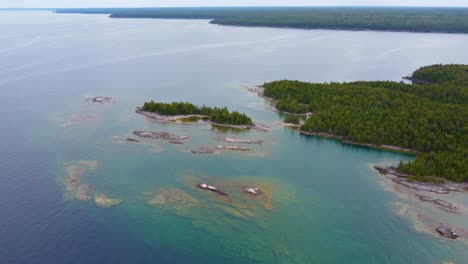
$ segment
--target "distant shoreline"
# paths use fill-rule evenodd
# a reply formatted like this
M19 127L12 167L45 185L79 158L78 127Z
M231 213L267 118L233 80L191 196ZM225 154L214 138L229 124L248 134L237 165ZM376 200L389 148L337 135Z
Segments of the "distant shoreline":
M211 24L230 26L253 27L280 28L311 30L333 30L391 32L430 33L461 34L468 34L468 8L460 7L198 7L184 8L84 8L42 9L60 13L99 14L108 15L112 18L173 19L200 19L209 20Z

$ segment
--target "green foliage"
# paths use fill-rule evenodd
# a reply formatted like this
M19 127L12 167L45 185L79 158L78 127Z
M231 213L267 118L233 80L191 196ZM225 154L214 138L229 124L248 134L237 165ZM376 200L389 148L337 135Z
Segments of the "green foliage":
M234 7L228 8L208 7L206 8L105 8L83 9L57 9L58 13L92 13L111 14L111 17L120 18L154 18L195 19L213 19L210 23L226 25L275 27L282 27L316 29L370 30L430 32L468 33L468 8L427 8L405 7L249 7Z
M304 114L308 112L308 105L306 104L301 104L296 100L291 100L285 99L287 100L282 100L278 101L276 105L276 109L282 112L288 113L299 114Z
M434 83L444 83L445 85L449 84L460 85L468 86L468 65L457 65L435 65L424 67L419 69L413 73L412 77L418 80L426 81Z
M164 115L202 115L209 116L212 122L221 124L240 125L252 125L253 123L250 117L247 116L236 111L231 112L225 107L221 108L215 107L214 108L205 106L199 107L187 102L174 102L170 103L158 102L151 101L149 102L145 102L142 108L145 111L151 112L155 112Z
M285 123L300 124L301 119L298 116L294 115L287 115L284 119L284 121Z
M302 130L310 132L322 132L338 135L350 140L359 142L398 146L417 150L424 153L417 156L415 161L405 164L401 163L397 170L416 176L423 176L440 177L457 181L468 181L468 106L467 85L462 84L468 75L467 65L435 65L422 68L414 73L415 76L424 76L425 80L437 80L437 84L425 85L412 85L401 82L363 82L341 83L308 83L296 81L276 81L265 84L265 95L280 101L297 102L297 104L308 104L308 108L315 113L301 126Z

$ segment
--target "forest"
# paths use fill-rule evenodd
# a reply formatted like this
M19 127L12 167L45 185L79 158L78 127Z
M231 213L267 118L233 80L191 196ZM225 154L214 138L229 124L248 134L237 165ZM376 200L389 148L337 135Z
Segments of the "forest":
M435 177L458 181L468 181L468 65L433 65L421 68L413 73L412 77L430 82L433 84L407 84L403 82L378 81L370 82L332 83L310 83L285 80L265 83L265 96L279 100L277 104L283 106L283 110L287 111L290 105L294 111L297 105L307 105L307 111L315 113L301 126L301 130L309 132L323 132L343 137L348 140L366 143L393 145L416 150L420 153L413 162L399 164L396 170L412 175L417 180L427 180Z
M307 29L371 30L389 31L430 32L453 33L468 33L468 8L434 8L400 7L195 7L191 8L100 8L78 9L56 9L57 13L109 14L113 18L148 18L171 19L209 19L213 24L243 26L280 27Z
M204 115L210 117L211 121L215 123L221 124L238 125L253 125L252 119L244 114L239 112L235 111L230 112L226 107L221 108L215 107L208 107L204 105L201 107L199 107L187 102L174 102L170 103L158 102L151 101L149 102L145 102L142 108L145 111L158 113L162 115Z

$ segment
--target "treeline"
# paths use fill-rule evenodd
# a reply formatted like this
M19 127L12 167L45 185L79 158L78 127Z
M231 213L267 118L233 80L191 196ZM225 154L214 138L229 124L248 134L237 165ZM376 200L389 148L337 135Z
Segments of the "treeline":
M308 29L372 30L397 31L428 32L468 33L468 8L427 8L405 7L223 7L207 7L205 8L102 8L80 9L59 9L55 12L64 13L71 13L110 14L114 18L150 18L173 19L212 19L211 23L225 25L273 27L284 27Z
M468 76L467 65L436 65L422 68L413 74L427 80L444 80L430 85L412 85L401 82L363 82L341 83L308 83L296 81L277 81L264 84L266 96L279 100L278 104L285 102L295 102L299 105L308 105L308 110L315 113L301 126L301 130L309 132L322 132L337 135L356 142L393 145L417 150L423 152L412 162L399 165L398 170L419 177L432 176L445 178L456 181L468 181L468 86L459 84Z
M300 124L301 118L299 116L293 115L286 115L284 119L284 122L287 123L298 124L296 125Z
M187 102L174 102L170 103L158 102L151 101L149 102L145 102L142 108L145 111L151 112L155 112L164 115L204 115L210 117L211 121L215 123L223 124L238 125L253 125L252 119L244 114L236 111L231 112L225 107L221 108L215 107L209 107L205 106L199 107Z

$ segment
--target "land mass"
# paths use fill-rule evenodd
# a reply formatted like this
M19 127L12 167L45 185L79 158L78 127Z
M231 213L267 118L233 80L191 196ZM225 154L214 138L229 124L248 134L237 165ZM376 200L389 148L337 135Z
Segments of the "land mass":
M468 33L468 8L448 8L388 7L198 7L196 8L95 8L73 9L56 9L57 13L109 14L113 18L143 18L166 19L209 19L212 24L239 26L314 29L345 30L405 31L414 32L463 33Z
M233 126L241 128L252 128L255 126L251 118L244 114L236 111L229 111L226 106L222 108L216 107L209 107L205 106L199 107L187 102L176 102L168 103L151 101L144 103L143 107L137 110L145 112L154 113L164 116L179 116L182 121L193 122L199 119L210 120L212 124Z
M347 143L405 151L409 150L417 154L415 161L405 163L401 162L395 169L399 173L410 175L410 179L422 181L438 181L449 180L459 182L468 182L468 176L468 65L433 65L417 69L411 77L417 79L419 84L408 84L401 82L382 81L339 83L312 83L284 80L265 83L262 96L269 98L276 108L282 111L296 113L313 112L300 127L299 131L303 134L334 137ZM420 84L422 80L426 84Z

